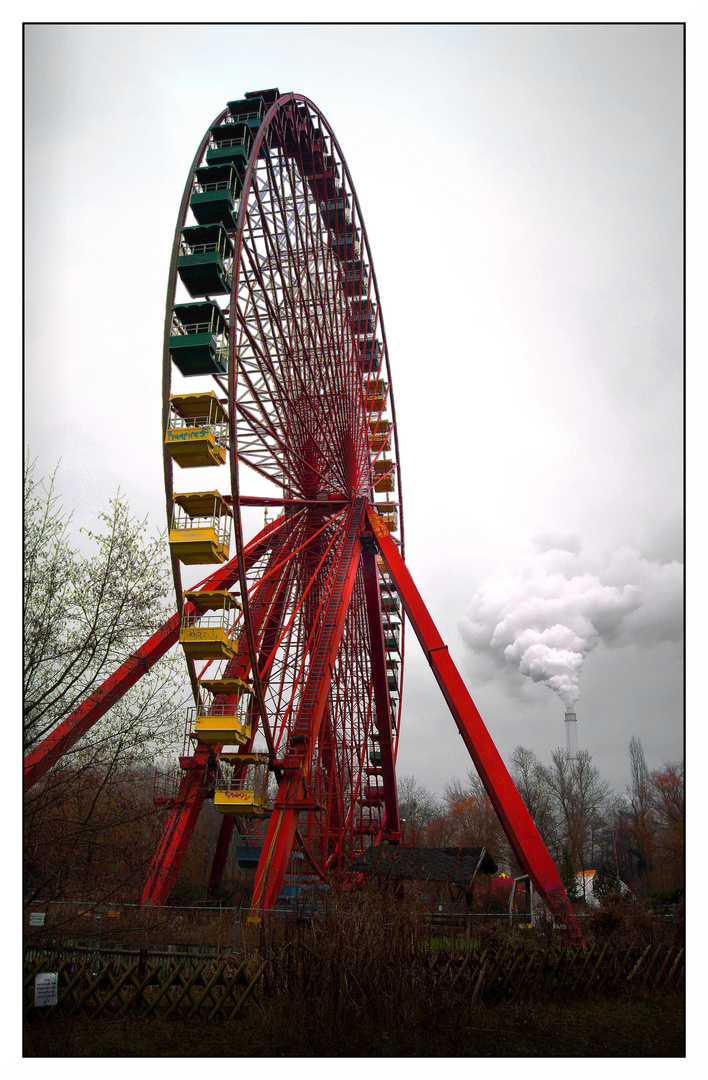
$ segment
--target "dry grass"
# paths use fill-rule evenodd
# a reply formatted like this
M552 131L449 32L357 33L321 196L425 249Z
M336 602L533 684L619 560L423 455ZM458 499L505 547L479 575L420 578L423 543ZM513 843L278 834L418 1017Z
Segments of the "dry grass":
M50 1019L34 1013L26 1026L26 1056L205 1056L242 1056L682 1056L685 1052L683 995L676 993L622 991L561 1001L541 998L491 1006L474 1000L464 980L441 979L441 970L451 956L459 956L463 939L432 943L429 926L412 908L387 894L329 893L326 916L307 924L272 918L249 930L243 941L252 967L269 958L256 998L234 1023L152 1019L96 1020L61 1015ZM646 920L631 910L617 907L588 922L587 937L596 942L609 941L628 946L653 944L661 933L668 942L681 930L674 923ZM502 942L527 953L547 944L545 927L530 933L497 926L480 932L478 940L466 940L467 947L480 948ZM555 934L556 948L564 948ZM177 928L171 925L173 943Z

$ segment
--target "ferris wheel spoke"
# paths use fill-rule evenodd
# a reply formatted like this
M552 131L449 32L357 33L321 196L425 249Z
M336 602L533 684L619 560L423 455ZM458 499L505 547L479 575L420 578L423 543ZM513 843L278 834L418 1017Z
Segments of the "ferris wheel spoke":
M269 313L273 314L275 310L269 294L274 294L280 298L280 305L285 308L287 333L282 336L289 340L295 334L303 334L305 329L298 324L293 299L293 268L298 267L301 261L293 248L289 229L279 231L277 241L269 220L279 209L281 221L283 216L278 185L272 185L269 192L277 200L267 209L257 195L257 201L261 211L262 237L267 258L266 262L272 278L278 277L278 282L272 281L270 290L264 288L263 294ZM277 227L278 222L274 220L272 226ZM277 319L280 324L279 313Z
M264 406L262 393L247 371L246 365L242 363L240 369L245 391L244 396L237 399L236 406L241 417L247 423L252 434L256 437L270 450L269 439L282 451L287 449L285 435L280 435L276 429L276 417L278 418L280 431L285 432L299 423L306 429L320 457L324 460L327 446L319 441L317 428L308 419L303 409L304 403L309 400L305 393L305 383L301 383L301 394L295 395L286 388L282 388L278 397L271 396L272 407L270 412ZM257 370L265 385L276 375L271 361L262 353L257 342L251 338ZM260 412L263 419L259 421L245 402L253 403ZM290 445L289 454L305 463L302 455ZM279 457L276 468L282 469L284 462ZM324 474L313 465L320 476L324 480ZM287 409L287 420L283 410Z
M271 418L264 414L265 420L260 420L243 401L239 400L235 404L237 414L241 422L239 430L243 430L244 423L250 435L252 447L261 447L261 452L271 458L273 463L269 475L281 473L285 473L295 486L299 486L298 474L293 471L295 464L312 468L319 473L321 480L325 481L325 475L300 452L287 442L287 437L274 427ZM287 424L286 429L292 429L298 411L293 407L293 414ZM250 460L244 447L241 454L246 460ZM294 463L290 466L285 463L288 459ZM256 449L251 449L251 454L258 453ZM267 472L264 462L260 467Z
M240 441L239 459L248 464L281 487L287 479L293 487L298 485L298 475L287 462L286 455L292 456L286 443L272 426L263 423L241 402L235 402L235 409L239 419ZM246 439L243 434L243 424L246 424L250 439Z
M269 854L259 863L254 890L254 907L267 910L280 891L298 822L300 810L308 805L316 777L312 775L313 758L327 704L332 675L332 665L336 658L358 569L360 554L358 539L364 506L350 510L346 534L337 562L333 586L323 613L321 631L317 635L314 649L297 715L290 726L290 737L281 766L283 773L275 805L264 844Z
M313 273L312 268L317 265L322 270L323 254L326 259L329 250L322 244L321 222L317 214L318 230L313 236L312 216L306 213L306 202L304 195L294 199L292 222L296 244L295 252L292 246L292 235L289 229L285 234L285 242L287 246L287 254L291 264L300 269L300 282L307 281L312 291L314 285L315 296L321 292L322 273ZM326 320L298 319L296 311L291 309L290 320L294 330L300 339L298 343L301 348L307 348L307 336L317 336L323 332L327 326ZM276 194L279 200L282 194L276 189ZM279 207L282 214L282 202ZM286 290L286 300L289 294Z
M306 638L301 637L302 646L299 652L299 661L297 669L294 668L294 654L290 653L288 666L293 673L293 696L296 695L305 678L309 663L309 658L313 653L318 632L317 619L322 610L324 600L320 598L315 614L303 622L301 615L309 605L310 599L320 584L318 580L320 571L334 544L336 536L330 542L319 560L308 572L310 576L308 581L298 580L298 593L287 622L283 626L281 639L274 643L273 657L283 641L296 623L307 636ZM281 722L284 724L289 720L290 716L299 706L299 699L294 696L288 703ZM332 583L331 579L324 584L323 593L327 588L331 589Z
M317 539L317 534L302 535L308 531L300 524L301 543L295 539L296 534L291 527L287 543L290 552L287 558L272 564L255 583L260 587L266 577L288 576L292 595L290 600L283 604L278 630L271 639L271 650L269 655L262 654L262 662L271 672L270 678L271 688L276 677L279 662L284 676L286 672L290 683L289 705L298 688L299 676L297 672L293 673L293 657L299 654L292 651L292 630L297 627L301 639L302 623L297 621L302 605L307 603L309 591L316 579L317 567L313 580L303 585L298 574L298 562L303 551ZM279 716L271 707L272 727L277 731L287 723L289 712ZM275 739L276 745L280 740L276 733ZM324 527L331 532L331 524ZM299 655L304 655L305 650L301 649ZM295 585L298 593L292 592Z
M275 397L272 385L278 382L273 366L273 357L268 352L265 332L254 333L250 326L244 323L243 328L243 337L247 340L250 357L243 350L240 357L239 376L242 382L237 395L237 401L247 400L259 410L266 426L273 426L274 419L278 421L282 430L285 418L282 412L280 399Z
M290 541L293 545L292 549L288 552L287 561L297 560L300 554L317 542L321 535L332 532L332 526L336 521L337 517L342 516L347 508L342 508L313 532L311 526L305 527L306 520L304 510L296 521L301 526L297 539L295 531L291 529ZM319 565L321 565L329 551L328 547ZM336 533L330 542L330 547L335 543Z
M280 250L272 243L269 230L265 228L260 238L249 233L243 240L243 249L246 261L243 268L249 272L249 286L253 299L250 317L256 321L261 336L265 341L269 336L278 341L287 341L291 335L287 319L284 326L281 310L290 297L290 286ZM259 239L261 239L261 250L259 254ZM264 318L268 324L267 329L264 323Z

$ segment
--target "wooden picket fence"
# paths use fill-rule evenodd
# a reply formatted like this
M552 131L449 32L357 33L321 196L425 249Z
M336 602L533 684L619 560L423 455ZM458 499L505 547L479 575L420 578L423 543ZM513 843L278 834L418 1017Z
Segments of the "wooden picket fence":
M25 1016L48 1018L56 1013L115 1018L123 1016L175 1018L232 1019L247 1005L256 1003L263 994L288 992L283 951L269 951L266 955L201 957L186 955L131 956L125 953L84 953L66 950L62 953L28 954L25 963L24 994ZM650 945L643 949L622 947L607 943L583 949L523 949L510 945L456 951L451 955L436 953L412 959L412 966L426 965L426 983L453 1002L462 999L468 1005L479 1002L490 1006L532 996L553 997L638 990L672 991L684 985L684 947L666 944ZM56 1005L34 1007L34 976L47 972L58 972L58 999Z
M197 1015L205 1019L233 1019L249 999L256 1000L255 991L269 960L254 964L254 959L224 956L218 960L183 957L159 957L151 962L143 958L129 961L116 954L95 954L89 959L66 956L54 967L49 956L35 960L25 978L25 1010L50 1016L54 1013L81 1013L91 1018L101 1016L120 1017L129 1013L142 1019L151 1016L188 1018ZM38 973L57 970L59 983L57 1005L34 1008L34 980Z
M558 952L557 948L521 950L512 946L492 947L439 961L440 971L438 982L441 990L462 992L468 1002L481 1001L489 1005L535 996L558 997L580 994L639 989L666 990L682 986L685 976L683 947L661 944L640 949L605 944Z

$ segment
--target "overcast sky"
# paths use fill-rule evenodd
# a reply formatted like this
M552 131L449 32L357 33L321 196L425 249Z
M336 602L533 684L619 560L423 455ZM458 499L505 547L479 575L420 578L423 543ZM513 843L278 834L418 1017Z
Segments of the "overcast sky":
M683 194L682 29L668 26L241 27L240 26L35 26L26 29L26 242L25 436L45 473L61 458L60 488L78 526L89 523L120 485L134 511L165 527L161 451L161 350L168 263L180 197L198 141L228 100L267 86L304 93L320 108L336 133L356 186L370 242L384 313L399 428L408 566L504 758L520 743L546 761L564 741L564 700L577 700L578 740L617 791L628 782L627 744L633 734L642 740L651 769L683 754L682 552L683 488ZM415 639L409 634L399 766L435 792L468 769L460 738Z

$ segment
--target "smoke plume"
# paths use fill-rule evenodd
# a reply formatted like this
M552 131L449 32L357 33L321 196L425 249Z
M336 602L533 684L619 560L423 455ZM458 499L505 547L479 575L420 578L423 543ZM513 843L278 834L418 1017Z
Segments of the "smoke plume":
M643 646L682 640L683 565L675 561L665 563L644 559L636 549L620 548L603 561L602 569L590 566L582 556L578 538L545 537L537 541L538 554L522 572L480 585L459 628L464 640L475 653L488 656L498 667L513 664L521 674L556 691L567 709L574 709L579 696L579 679L586 656L600 643L616 647L633 644Z

